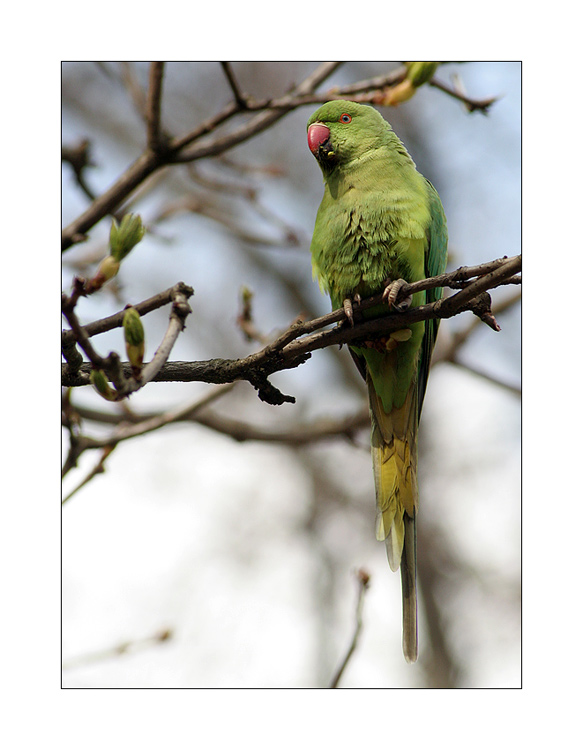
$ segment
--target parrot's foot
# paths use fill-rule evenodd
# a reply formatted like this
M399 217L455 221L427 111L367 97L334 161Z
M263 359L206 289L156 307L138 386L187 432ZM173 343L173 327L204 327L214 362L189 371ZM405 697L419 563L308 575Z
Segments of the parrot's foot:
M396 303L399 294L404 287L407 286L407 282L401 278L393 281L388 281L383 294L383 299L387 304L398 312L404 312L409 309L412 301L412 295L409 295L397 304Z
M349 322L351 327L355 326L354 325L354 318L353 305L358 305L361 301L360 294L356 293L353 298L346 298L343 302L343 307L346 318Z

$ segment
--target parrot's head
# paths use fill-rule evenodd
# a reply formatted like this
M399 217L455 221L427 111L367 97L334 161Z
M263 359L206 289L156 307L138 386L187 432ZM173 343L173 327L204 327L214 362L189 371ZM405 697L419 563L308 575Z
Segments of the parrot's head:
M376 110L369 106L342 100L334 100L326 103L311 116L308 122L308 146L319 163L325 175L340 167L347 165L373 150L387 144L388 135L393 133L391 127Z

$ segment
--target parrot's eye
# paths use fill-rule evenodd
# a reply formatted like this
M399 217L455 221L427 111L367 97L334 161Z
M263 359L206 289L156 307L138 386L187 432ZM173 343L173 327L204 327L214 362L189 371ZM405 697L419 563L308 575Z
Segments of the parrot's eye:
M350 123L352 119L352 118L349 114L345 113L344 113L340 116L339 120L340 122L345 123Z

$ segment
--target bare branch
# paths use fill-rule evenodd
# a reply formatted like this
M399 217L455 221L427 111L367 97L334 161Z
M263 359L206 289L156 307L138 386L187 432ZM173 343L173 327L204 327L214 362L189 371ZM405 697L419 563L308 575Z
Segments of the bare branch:
M429 82L429 85L438 89L450 96L464 103L464 104L469 112L480 111L484 114L487 114L491 105L498 101L499 97L493 97L481 100L471 99L457 87L455 88L451 88L436 78L432 78Z
M340 680L352 655L355 651L362 626L362 613L364 602L364 597L370 582L370 576L367 571L362 568L357 571L356 576L359 588L355 616L355 626L353 636L346 654L344 657L329 686L331 688L337 688Z
M138 311L141 317L171 302L177 293L183 295L187 298L191 297L194 292L193 288L181 282L143 301L132 306ZM81 328L90 337L112 330L123 325L123 320L125 309L119 312L105 318L89 323ZM68 345L75 340L75 334L70 330L65 330L62 335L62 346Z
M266 112L253 119L229 135L214 139L211 144L185 154L183 149L203 136L215 130L219 125L242 111L237 102L232 102L219 113L185 136L172 140L168 145L168 150L163 153L149 148L132 164L110 188L92 203L84 213L62 231L62 251L66 250L73 244L84 240L87 231L105 216L116 208L145 180L158 169L167 164L179 161L189 161L206 156L217 154L261 132L282 117L296 105L291 104L286 108ZM295 89L297 94L305 94L312 91L339 66L338 63L323 63Z
M105 649L71 658L63 662L62 669L66 670L100 662L107 659L114 658L130 653L134 653L140 650L164 643L173 638L173 631L167 628L147 637L130 641L123 642L115 646Z
M148 147L155 152L160 150L166 139L162 135L160 119L161 117L161 101L162 83L164 68L164 62L152 62L150 68L149 85L146 106L147 136Z
M450 342L447 347L443 347L434 354L432 361L448 361L454 363L459 349L469 338L480 323L478 319L473 319L465 328L454 333ZM494 315L499 316L521 300L521 292L518 293L498 302L492 309ZM507 281L513 281L513 277Z
M74 244L85 240L87 231L93 227L102 218L111 213L140 185L157 169L165 163L159 153L147 150L124 172L115 184L93 202L84 213L65 228L62 233L62 251L66 250Z
M62 312L70 326L71 334L71 338L75 340L83 350L95 368L102 369L104 365L104 360L101 356L97 354L90 341L89 335L81 325L75 312L75 307L82 290L83 282L79 279L75 279L73 292L70 297L63 293L62 296ZM70 340L66 343L70 346L72 342ZM67 366L70 367L70 362Z
M135 64L131 62L125 61L120 63L120 80L130 97L136 111L142 120L146 121L146 99L144 93L137 76Z
M273 429L258 426L219 414L207 408L209 401L197 402L193 408L185 407L180 414L177 409L172 418L162 412L155 412L139 414L125 410L119 413L104 412L82 406L75 406L75 412L81 419L102 424L117 425L123 423L141 425L148 423L155 424L151 420L160 419L165 421L161 425L180 422L194 422L231 438L238 442L255 441L282 443L292 446L301 446L335 437L342 437L353 442L358 431L370 427L369 407L364 406L353 414L339 419L321 418L314 421L291 425L285 429ZM217 397L231 389L235 384L230 384L211 391ZM100 447L92 444L92 448Z
M341 326L325 330L328 326L346 320L343 308L307 322L297 321L275 340L259 351L239 360L216 359L200 362L169 362L153 380L192 382L201 381L218 384L246 380L256 388L260 399L275 405L296 400L283 394L266 379L274 373L286 369L293 369L306 361L313 351L333 345L365 343L367 341L423 320L452 317L464 311L471 310L495 330L500 330L484 294L487 290L512 281L521 267L521 255L510 258L504 258L474 267L462 267L456 271L403 286L400 295L405 295L436 286L463 287L450 297L397 313L393 312L370 319L363 319L360 313L372 307L382 305L382 295L363 300L355 309L354 326ZM83 365L79 370L87 372L87 366ZM81 385L70 381L66 385ZM124 372L130 372L128 363Z
M457 358L449 362L454 365L483 379L486 380L490 383L505 389L519 397L522 395L521 387L503 380L473 366L463 362Z
M301 103L297 98L305 94L311 94L320 83L332 74L341 63L337 62L323 63L290 94L278 100L275 107L273 101L266 102L259 108L266 110L224 136L218 136L207 143L196 145L191 149L176 153L173 162L187 162L221 153L267 129ZM196 131L172 142L171 146L177 152L199 138L199 129ZM245 110L253 108L250 104L246 102ZM233 114L240 112L240 107L236 108Z
M92 369L102 370L116 387L116 401L136 391L155 378L167 360L179 334L184 328L184 322L191 309L187 301L193 292L192 288L180 283L168 290L172 304L168 329L151 362L146 365L137 378L131 367L129 371L122 366L118 355L112 351L105 359L97 353L90 341L89 327L81 326L74 309L84 282L76 277L74 281L74 291L70 298L62 294L62 310L72 329L63 335L63 349L67 364L63 372L63 385L87 385L90 381L88 374ZM89 371L81 364L73 346L76 340L92 364ZM109 317L109 328L123 325L123 312ZM159 306L166 293L162 293L154 298ZM103 321L99 321L101 330L108 330ZM136 308L139 313L139 304Z
M97 463L94 467L82 481L67 495L62 500L62 506L74 496L78 491L92 480L97 475L105 472L105 462L107 458L116 447L113 445L106 445L103 449L100 457ZM77 454L76 459L77 461L79 453Z
M85 171L87 167L93 166L90 155L90 143L88 139L83 139L74 146L63 145L61 151L61 156L62 162L68 162L73 170L78 185L85 194L91 201L95 200L95 196L85 179Z
M311 103L321 103L331 99L349 97L355 101L375 103L379 89L394 85L403 79L405 71L401 70L343 87L338 87L321 94L315 94L316 88L340 66L341 62L324 62L290 93L280 98L254 101L242 94L228 63L221 63L235 99L218 113L187 134L171 139L162 138L159 121L162 71L162 63L152 63L147 103L139 107L148 124L148 147L144 152L107 191L93 201L86 211L62 231L62 251L86 239L86 233L106 215L116 210L124 200L155 171L168 164L190 162L203 158L220 154L265 130L295 108ZM229 133L216 135L198 144L200 138L213 133L221 125L235 116L250 111L261 111L258 115L246 121ZM485 111L495 100L474 101L434 79L429 83L462 101L472 110L479 109ZM133 79L126 70L126 76L130 84Z
M125 424L120 423L118 429L103 439L98 439L82 437L80 441L81 450L104 448L108 447L112 449L119 443L137 436L150 433L167 425L193 418L197 412L232 390L235 384L228 384L221 387L213 389L205 396L174 410L158 414L150 418L143 419L135 424L129 424L124 420Z
M136 390L142 387L149 382L155 377L166 362L177 339L179 334L184 330L185 320L188 315L192 310L187 302L188 296L180 291L176 290L173 295L172 309L168 328L161 343L158 348L151 362L143 368L140 380L132 390Z
M240 109L247 109L247 98L243 95L235 78L230 62L220 62L221 65L234 96L236 102Z

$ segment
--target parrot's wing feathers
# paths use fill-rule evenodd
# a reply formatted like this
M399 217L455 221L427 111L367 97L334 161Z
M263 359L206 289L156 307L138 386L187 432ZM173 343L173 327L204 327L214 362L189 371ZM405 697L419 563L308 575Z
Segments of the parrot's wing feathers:
M431 220L429 236L429 246L426 255L426 260L425 267L427 276L434 276L444 273L447 265L447 246L448 240L446 219L438 193L430 182L426 180L428 191L430 207ZM428 298L428 302L432 302L441 297L442 293L441 286L427 291Z
M364 380L366 380L366 362L364 358L356 353L352 348L349 348L349 351L360 373Z
M428 231L428 245L425 258L425 273L426 277L436 276L445 272L447 261L447 246L448 240L446 220L441 201L437 192L431 183L426 181L428 191L431 219ZM419 357L417 386L418 390L418 415L420 415L427 384L431 357L439 326L439 319L425 321L425 332ZM430 304L441 298L443 291L440 286L426 291L426 302Z

